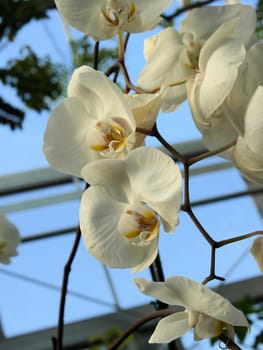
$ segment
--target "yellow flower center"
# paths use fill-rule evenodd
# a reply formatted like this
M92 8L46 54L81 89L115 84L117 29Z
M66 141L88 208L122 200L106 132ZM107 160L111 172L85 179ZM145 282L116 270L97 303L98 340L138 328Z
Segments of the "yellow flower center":
M134 19L136 10L136 7L134 3L128 0L108 0L105 5L101 10L104 17L110 25L115 26L121 26L125 24L129 23Z
M99 121L96 123L94 132L92 136L92 140L90 140L90 148L95 151L100 153L103 157L107 157L114 158L122 153L126 153L126 138L131 134L131 129L125 119L115 117L117 118L112 118L105 121Z
M93 145L90 146L92 150L98 151L102 151L108 149L112 147L115 151L122 147L125 143L125 141L124 132L122 128L116 125L114 126L108 123L103 122L99 122L95 125L100 131L102 135L104 142L105 143Z
M160 223L157 216L154 211L142 204L134 209L128 209L122 216L119 223L118 228L121 234L133 244L135 245L142 246L148 245L159 233L159 229Z

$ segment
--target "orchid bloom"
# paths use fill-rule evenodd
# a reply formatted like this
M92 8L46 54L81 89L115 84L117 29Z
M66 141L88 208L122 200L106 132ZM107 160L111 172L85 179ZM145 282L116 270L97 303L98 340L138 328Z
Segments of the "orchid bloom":
M92 186L83 193L80 208L80 226L85 245L92 256L107 266L117 268L125 268L132 267L132 272L136 272L146 268L153 262L157 254L160 222L162 222L165 232L173 232L178 223L178 213L181 203L182 178L179 168L170 157L157 149L142 147L131 151L124 160L108 159L93 162L86 165L81 172L82 177Z
M145 40L144 53L147 62L138 79L140 86L145 89L152 91L164 86L170 86L163 97L162 111L168 112L174 109L185 100L187 95L186 91L185 82L198 76L199 81L205 77L204 70L204 66L208 71L208 78L206 78L206 84L212 86L212 82L217 78L220 80L220 72L212 70L219 59L219 56L225 55L223 60L221 59L221 66L224 65L224 61L230 52L230 57L225 65L232 63L231 59L240 59L239 66L244 58L244 48L242 56L238 50L242 44L245 47L251 44L255 28L256 19L255 12L252 7L237 4L229 6L214 6L206 8L191 10L182 23L179 31L173 28L168 28L151 38ZM234 84L233 74L226 81ZM222 97L222 93L217 100L217 103ZM228 83L226 87L231 87ZM226 93L226 88L222 91ZM233 53L230 50L231 45ZM213 93L209 91L210 95Z
M259 270L263 273L263 237L257 237L253 242L251 247L250 250L250 251L252 255L256 261L258 265Z
M140 96L134 95L134 98L127 98L117 86L101 72L96 71L89 67L83 66L74 71L68 87L68 97L63 100L52 112L48 121L44 137L44 141L43 150L46 158L51 165L59 171L79 177L82 167L87 163L98 159L111 158L123 159L132 148L141 144L145 136L140 135L136 142L136 126L144 126L147 118L147 126L152 127L158 114L160 103L160 94L148 95L144 94Z
M194 329L194 339L198 340L215 337L220 335L225 328L228 332L228 335L233 339L233 326L250 327L243 313L235 307L226 299L203 285L196 282L188 278L180 276L172 276L164 282L155 282L149 281L143 278L135 278L134 281L136 285L143 294L157 299L170 305L175 305L182 306L186 310L174 313L160 320L155 329L148 343L167 343L180 337L192 328Z
M161 18L160 16L163 11L170 6L173 0L87 0L55 0L56 5L58 10L65 18L68 23L82 32L93 37L97 41L111 38L121 31L136 33L151 30L158 24Z
M231 91L220 106L209 117L204 113L205 109L202 110L198 101L198 94L195 99L190 101L194 119L198 128L202 133L204 143L209 150L213 150L236 141L239 135L244 136L245 119L246 111L249 103L252 97L259 85L263 85L263 63L262 59L263 49L263 45L261 42L257 42L248 49L244 63L238 68L238 75ZM219 155L221 155L229 159L229 155L227 151Z
M255 92L248 106L245 116L244 135L239 135L237 139L236 145L231 148L230 152L230 157L234 164L241 172L244 177L249 181L256 183L263 184L263 156L262 152L263 148L263 113L262 109L263 91L263 86L259 86Z
M16 248L20 241L20 237L17 229L4 215L0 213L0 262L4 264L9 264L10 262L10 258L16 256L17 254Z

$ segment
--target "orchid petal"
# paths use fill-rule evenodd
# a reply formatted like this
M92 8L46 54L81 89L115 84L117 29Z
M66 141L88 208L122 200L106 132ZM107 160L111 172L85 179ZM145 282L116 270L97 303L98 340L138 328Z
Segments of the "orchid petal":
M188 13L186 17L181 23L181 32L192 32L195 40L205 40L213 34L218 28L221 24L226 22L234 18L239 18L238 26L236 32L242 40L245 46L249 43L255 31L256 19L255 12L253 7L239 4L233 4L235 5L221 6L214 6L198 9L194 9Z
M184 306L188 309L199 312L216 319L236 326L241 326L248 327L248 323L243 313L232 305L229 301L205 286L194 281L190 279L180 276L175 276L166 280L166 285L174 292L176 304Z
M165 85L165 86L181 80L193 74L188 56L187 55L186 48L183 43L181 34L175 28L167 28L160 33L152 42L155 47L150 49L151 54L144 68L139 77L138 81L141 86L146 89L155 89ZM170 55L166 55L168 51Z
M144 279L134 279L137 286L144 294L155 298L165 303L172 305L184 306L187 310L204 314L223 322L231 324L235 326L241 326L248 327L248 323L243 313L232 305L228 300L201 284L182 276L174 276L167 279L166 282L151 282Z
M130 180L127 174L126 169L126 163L120 160L114 159L103 159L94 161L86 165L81 171L81 175L85 181L91 185L100 185L105 187L115 200L128 203L131 196L131 187Z
M88 2L85 0L55 0L56 6L68 23L82 32L93 37L96 40L104 40L112 37L118 33L118 27L114 26L109 26L104 17L101 10L105 2L104 0L89 0Z
M180 337L186 333L190 328L188 324L188 316L187 312L180 312L173 314L163 318L158 323L150 339L149 338L149 343L168 343Z
M0 213L0 262L4 264L9 264L10 262L10 258L16 256L17 254L17 247L20 241L20 236L18 231L15 225L10 222L4 215Z
M148 250L148 246L140 247L133 245L124 237L119 233L117 228L120 217L125 212L127 205L112 198L108 191L103 186L92 186L84 192L81 200L80 211L80 226L85 245L91 255L104 264L110 267L117 268L135 267L141 263L147 254Z
M245 118L245 132L244 137L240 136L238 137L236 145L233 150L232 154L234 163L240 170L244 176L249 181L257 183L263 183L263 158L262 153L263 143L262 139L263 127L262 100L263 96L263 87L259 86L256 91L251 100L249 104Z
M247 143L248 147L256 154L261 156L263 161L262 151L263 149L263 112L262 108L263 94L263 86L259 86L253 96L248 106L248 107L245 119L245 133L244 138Z
M224 327L224 323L223 322L216 319L200 313L198 321L194 328L194 339L197 340L208 338L211 338L219 336L222 332Z
M148 0L133 0L138 16L135 16L134 20L129 22L125 27L125 31L129 32L133 32L135 33L153 29L160 21L161 19L160 15L165 9L171 5L172 0L161 0L163 1L155 0L151 0L150 5Z
M80 99L76 97L71 97L64 100L52 111L45 130L44 139L43 151L48 162L58 171L80 177L80 173L81 169L86 163L96 159L94 152L91 151L89 146L87 134L92 127L92 122L94 122L93 116L88 113Z
M129 94L125 95L126 99L135 119L137 127L146 129L151 130L157 118L161 103L161 93L157 93L155 94ZM136 142L134 146L135 147L141 146L145 138L144 134L137 132L136 137Z
M207 63L202 81L200 85L200 107L206 117L207 118L212 115L223 102L232 89L238 74L238 68L244 61L246 52L243 46L231 40L226 40L221 46L216 49L209 59Z
M75 70L68 87L68 96L76 96L81 98L86 107L86 109L95 114L95 118L98 120L104 120L108 117L117 117L125 119L130 124L131 128L135 129L135 121L126 101L119 87L115 84L102 73L87 66L82 66Z
M169 156L158 150L153 148L138 148L127 154L127 171L135 198L135 201L141 201L149 204L160 216L163 221L164 227L167 232L172 232L178 223L177 215L181 205L182 178L179 168Z
M136 0L131 1L127 0L119 0L115 1L101 0L98 1L92 0L87 1L83 0L56 0L55 2L58 9L65 18L67 22L86 34L92 36L96 41L108 39L112 37L120 31L135 32L141 32L152 29L160 20L160 14L171 4L172 0L164 0L160 2L159 0L153 0L149 5L149 1L143 0L140 1Z
M263 237L257 237L253 242L252 247L251 245L250 251L256 261L258 265L259 270L263 273Z
M183 306L185 305L180 304L173 290L166 285L166 283L162 282L156 282L150 281L144 278L134 278L133 280L137 287L142 293L155 299L157 299L169 305L174 305Z

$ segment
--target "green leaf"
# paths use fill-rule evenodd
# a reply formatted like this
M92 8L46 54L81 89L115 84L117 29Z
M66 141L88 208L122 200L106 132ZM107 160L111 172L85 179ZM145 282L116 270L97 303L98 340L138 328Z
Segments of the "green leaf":
M19 30L32 19L48 18L47 11L51 4L47 4L44 6L40 1L34 0L0 0L0 40L5 37L9 40L12 41Z
M62 77L65 72L63 66L52 63L49 58L39 58L28 46L22 50L22 58L9 60L5 68L0 70L0 78L2 82L16 89L18 95L27 107L31 108L39 112L49 109L51 101L56 100L62 93L63 87Z

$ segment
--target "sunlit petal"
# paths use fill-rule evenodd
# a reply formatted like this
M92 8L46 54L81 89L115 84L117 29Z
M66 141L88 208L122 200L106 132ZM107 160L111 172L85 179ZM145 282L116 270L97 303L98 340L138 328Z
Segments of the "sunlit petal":
M260 271L263 273L263 237L259 237L254 240L252 245L250 249L250 251L257 263Z
M185 334L190 328L188 324L188 314L185 312L178 312L163 318L158 323L150 339L149 338L149 343L169 343L169 342L178 338Z
M68 23L86 34L92 36L96 41L108 39L112 37L120 31L135 32L141 32L152 29L160 20L160 14L171 4L172 0L164 0L162 1L154 0L149 3L149 1L141 0L98 0L100 1L91 0L87 1L83 0L56 0L55 2L58 9L65 18Z
M105 187L112 196L115 199L121 202L128 203L131 197L131 187L130 180L127 174L126 169L126 163L120 160L114 159L106 159L102 160L98 160L88 164L82 169L81 175L85 180L85 181L91 185L101 185Z
M181 23L181 31L188 32L192 32L194 36L195 40L206 39L214 33L221 24L230 20L235 17L239 19L238 26L236 32L239 37L242 38L244 44L246 45L250 42L251 38L254 34L255 30L256 19L255 12L253 7L239 4L223 6L214 6L202 8L197 8L189 12L187 16Z
M229 301L205 286L185 277L178 276L174 276L166 280L166 284L174 293L175 297L175 301L179 301L175 303L186 307L187 309L197 311L204 314L222 321L233 325L240 326L248 327L248 323L243 313L232 305Z
M118 223L121 216L127 209L127 204L122 203L115 200L104 187L98 186L93 186L84 192L81 200L80 213L80 226L85 245L91 255L104 264L110 267L119 268L124 268L136 266L141 263L145 256L145 251L147 251L147 247L138 247L130 243L118 230Z
M157 118L161 103L161 92L154 94L126 94L125 97L132 112L136 123L137 127L146 129L151 130ZM134 147L141 146L145 138L144 134L138 132L136 135L136 142Z
M240 170L244 176L247 180L258 183L263 183L263 157L262 153L263 145L262 135L263 131L263 118L262 109L263 87L259 86L251 100L249 104L245 118L245 131L244 136L239 136L236 145L233 150L232 154L233 160L235 164Z
M17 254L17 247L20 241L20 236L18 231L15 225L10 222L4 215L0 213L0 263L5 264L9 264L10 262L10 258L16 256Z
M81 99L77 97L71 97L64 100L52 111L45 130L44 139L43 151L47 160L53 167L59 171L80 177L81 168L87 163L97 158L90 150L88 136L89 130L92 129L93 115L90 115L83 104Z
M227 41L216 49L209 59L203 75L203 79L200 85L200 107L206 118L213 114L223 102L232 89L238 74L238 69L245 59L245 48L238 43L239 42Z
M170 157L166 155L162 152L156 149L150 148L137 148L127 155L127 170L136 201L141 201L149 204L160 216L163 221L164 227L167 232L170 232L174 230L178 222L177 216L181 203L182 179L179 168Z
M223 322L216 319L200 313L198 321L194 328L194 339L197 340L208 338L211 338L219 336L222 332L224 327L224 323Z

